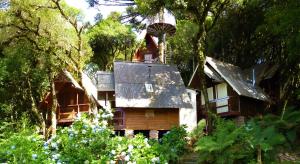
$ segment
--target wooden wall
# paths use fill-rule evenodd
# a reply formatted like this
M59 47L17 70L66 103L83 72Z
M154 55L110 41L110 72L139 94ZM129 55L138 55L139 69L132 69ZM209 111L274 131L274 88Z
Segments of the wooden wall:
M179 109L153 109L135 108L131 109L127 108L122 110L125 112L125 128L123 129L142 130L169 130L174 126L178 126L179 124Z

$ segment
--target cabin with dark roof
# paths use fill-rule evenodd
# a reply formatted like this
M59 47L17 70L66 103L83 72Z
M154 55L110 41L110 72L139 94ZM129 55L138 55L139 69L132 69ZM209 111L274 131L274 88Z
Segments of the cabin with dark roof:
M246 117L253 116L264 113L265 111L272 102L271 97L265 92L266 90L260 86L261 82L274 75L276 68L272 68L272 70L266 69L253 69L243 70L240 68L231 64L219 61L210 57L207 57L204 67L204 71L206 76L206 80L209 103L213 111L222 117L235 117L242 116ZM197 98L197 114L198 120L207 116L204 109L204 97L200 90L200 80L197 74L197 69L199 68L198 65L192 76L188 85L190 87L195 89L199 91Z
M114 62L114 72L105 72L99 71L96 75L97 80L96 85L98 92L98 100L101 105L107 108L115 108L113 121L114 129L118 131L128 130L137 131L164 131L169 130L174 126L178 126L180 123L180 110L187 110L193 108L189 94L185 87L179 72L175 66L165 64L153 63L121 62ZM192 121L195 127L196 125L196 119L188 118L191 123Z

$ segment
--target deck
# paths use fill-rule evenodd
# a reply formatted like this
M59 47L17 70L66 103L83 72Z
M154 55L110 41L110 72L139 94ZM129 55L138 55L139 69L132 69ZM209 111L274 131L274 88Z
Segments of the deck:
M74 105L68 105L64 107L58 107L57 112L58 110L58 115L57 113L58 119L58 123L72 123L78 114L79 113L89 113L89 104L76 104Z

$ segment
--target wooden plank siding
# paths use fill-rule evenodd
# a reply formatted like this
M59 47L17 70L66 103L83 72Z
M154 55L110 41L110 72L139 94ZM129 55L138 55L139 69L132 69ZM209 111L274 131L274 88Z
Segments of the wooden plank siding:
M130 108L126 108L123 110L125 114L125 122L124 129L141 130L169 130L173 127L179 125L179 109L158 109ZM118 130L122 130L120 129L115 129Z

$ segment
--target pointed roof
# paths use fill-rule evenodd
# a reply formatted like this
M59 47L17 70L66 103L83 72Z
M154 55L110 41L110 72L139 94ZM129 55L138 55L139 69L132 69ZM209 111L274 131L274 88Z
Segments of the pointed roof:
M66 70L63 70L63 72L65 76L66 78L67 76L67 80L73 84L73 86L77 89L84 90L82 88L77 82L71 74L71 73Z
M264 101L270 101L269 97L263 91L258 85L254 85L251 83L247 82L247 80L243 72L240 67L235 66L231 64L219 61L210 57L206 57L206 59L205 68L209 68L208 69L204 69L206 75L211 78L217 81L219 81L222 79L231 86L234 90L236 92L240 95ZM189 84L190 85L197 71L198 67L197 68L194 72Z

